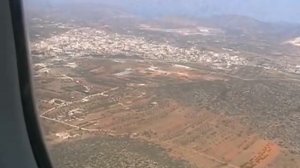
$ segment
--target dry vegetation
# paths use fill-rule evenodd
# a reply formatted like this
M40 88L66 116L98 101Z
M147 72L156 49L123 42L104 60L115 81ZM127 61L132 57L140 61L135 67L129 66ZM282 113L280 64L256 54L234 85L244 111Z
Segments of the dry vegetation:
M82 165L114 167L135 167L173 167L176 162L178 167L194 166L199 167L240 167L244 168L265 167L278 167L287 166L296 168L300 157L296 154L292 154L290 149L279 145L292 145L283 140L289 139L297 145L293 136L286 132L281 135L274 133L267 127L273 120L272 116L260 116L272 105L258 102L256 107L251 106L250 102L255 103L256 99L268 96L262 89L260 95L251 93L253 88L262 87L266 89L272 89L273 82L265 83L261 87L259 82L254 83L235 78L231 75L203 70L186 65L182 66L169 63L162 63L151 61L120 59L101 59L97 58L83 59L79 58L72 60L79 66L75 68L62 66L64 62L53 64L49 73L39 73L36 81L37 95L42 100L39 104L47 139L53 146L53 157L59 167L82 167ZM162 151L167 159L161 162L157 159ZM148 154L151 144L156 144L162 148L155 147ZM276 138L268 137L272 133ZM179 160L184 160L190 164L186 164ZM279 110L272 106L271 110ZM253 110L257 110L254 116ZM278 129L282 128L277 125Z

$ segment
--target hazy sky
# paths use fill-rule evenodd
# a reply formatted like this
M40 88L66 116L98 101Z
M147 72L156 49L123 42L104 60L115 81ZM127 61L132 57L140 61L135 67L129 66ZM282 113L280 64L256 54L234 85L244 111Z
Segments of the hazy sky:
M150 17L154 16L173 15L200 16L204 16L224 14L233 14L250 16L260 20L268 21L285 22L295 22L300 23L300 0L26 0L29 1L47 1L47 3L56 4L56 5L64 3L74 3L74 1L82 3L88 3L92 1L95 3L101 3L121 6L130 11L137 14Z

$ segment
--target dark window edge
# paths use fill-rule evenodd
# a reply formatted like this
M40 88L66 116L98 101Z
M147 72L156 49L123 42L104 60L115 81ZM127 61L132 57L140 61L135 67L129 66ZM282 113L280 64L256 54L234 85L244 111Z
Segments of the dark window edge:
M31 67L29 54L28 47L23 11L23 6L21 0L11 0L9 1L11 17L13 29L16 54L18 73L20 93L22 103L24 119L25 119L26 129L28 134L31 147L33 153L38 167L43 168L52 168L52 166L43 137L42 133L38 119L38 114L35 107L34 96L32 88L31 71Z

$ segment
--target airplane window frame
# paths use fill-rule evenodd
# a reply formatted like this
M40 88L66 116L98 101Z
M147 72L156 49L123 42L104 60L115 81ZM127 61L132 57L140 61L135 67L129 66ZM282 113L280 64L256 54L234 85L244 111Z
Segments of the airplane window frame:
M23 5L22 0L9 0L9 6L11 15L11 19L14 37L16 57L17 63L17 70L18 74L19 82L20 93L24 117L28 136L33 154L38 167L49 168L53 167L48 153L40 126L38 118L36 111L37 111L32 87L31 66L29 54L28 43L26 31L26 27L24 22L24 18Z
M50 67L48 64L49 68L42 69L42 71L39 71L40 69L38 68L43 67L44 64L40 63L38 59L38 57L48 56L48 53L45 54L38 54L39 52L35 52L36 51L35 48L32 49L32 54L35 65L34 67L32 66L33 64L31 64L31 55L29 51L30 51L30 46L35 46L35 43L31 45L29 45L29 40L31 38L27 37L26 24L28 22L23 19L26 18L25 16L27 13L23 10L23 3L26 7L27 4L26 1L23 0L15 0L16 1L6 0L7 2L9 2L10 10L11 10L11 21L13 26L14 40L16 50L15 51L17 56L17 72L18 72L19 81L16 82L21 92L20 97L21 97L22 107L24 109L20 113L22 113L24 117L22 118L22 121L25 121L27 127L23 126L24 130L26 129L28 136L26 135L26 139L28 137L29 141L30 141L30 145L28 144L28 146L30 146L30 149L32 150L32 152L34 154L34 157L36 160L38 167L52 168L55 162L55 157L56 155L53 155L53 153L51 152L51 150L47 150L49 147L49 149L52 149L52 146L48 146L47 141L43 140L43 138L47 137L47 140L52 140L52 137L58 137L62 139L68 139L68 137L64 138L64 132L58 129L57 133L49 129L50 131L44 131L51 134L50 136L47 136L47 134L43 134L42 129L43 124L39 124L39 123L44 123L40 120L38 114L39 111L44 111L42 109L47 109L48 112L48 107L51 107L53 105L60 105L60 103L55 102L56 99L52 99L50 92L43 92L40 95L47 95L49 93L50 97L49 102L47 98L46 99L42 98L39 100L41 103L38 103L35 98L36 94L33 93L36 91L40 93L39 86L38 89L33 87L33 83L35 82L33 79L38 79L39 80L40 74L42 76L42 73L44 73L46 77L47 74L50 74L49 76L53 74L49 73L52 67ZM216 104L215 102L218 101L219 99L215 99L215 92L209 92L207 95L205 95L205 92L202 94L202 90L206 89L205 87L204 89L201 88L199 89L197 87L196 89L193 88L190 90L191 93L186 96L185 95L180 99L181 100L185 99L187 96L192 97L199 97L198 100L195 100L196 103L190 104L202 106L199 109L195 108L195 110L201 110L204 109L205 111L209 111L209 112L214 110L218 111L220 109L220 106L222 108L223 105L227 105L231 103L233 104L233 106L228 107L228 109L226 109L224 111L219 111L223 114L226 120L220 120L223 123L234 121L236 120L227 120L227 110L229 115L229 117L234 115L234 117L237 116L237 124L241 124L238 121L244 121L244 120L239 120L239 118L241 116L241 118L243 117L247 119L248 115L245 117L243 116L244 113L240 113L235 111L244 111L243 106L242 105L245 105L245 107L250 107L252 102L248 103L248 97L253 100L257 98L251 95L258 93L257 95L262 97L264 99L263 94L266 93L268 100L269 90L265 88L269 86L266 86L264 84L265 81L261 81L261 83L258 83L260 85L257 87L255 85L242 85L243 83L249 83L247 81L261 80L263 78L268 76L267 72L265 76L264 73L266 71L259 69L253 73L255 77L255 74L258 72L259 73L262 72L262 75L252 79L252 74L249 75L250 77L246 76L245 78L243 78L243 73L240 74L240 69L237 69L236 71L230 71L230 73L227 74L225 70L223 71L218 69L215 71L214 70L211 72L211 74L219 75L219 72L223 74L217 77L216 79L221 80L220 86L219 83L216 83L212 89L216 89L216 91L219 91L220 88L220 96L216 95L220 97L220 100L226 99L226 95L224 99L223 91L225 90L228 96L234 97L232 99L231 98L229 103L225 101L224 102L220 101L220 103L218 102L215 108L211 108L209 107L211 104L205 104L206 102L212 101L212 103ZM75 81L77 84L82 86L82 88L89 88L82 91L81 93L75 94L76 96L72 96L72 93L70 92L70 89L62 89L63 91L66 91L66 93L71 93L70 99L67 100L66 98L66 102L69 101L72 103L76 102L72 100L76 100L77 103L77 95L80 95L78 97L87 94L87 97L91 96L89 94L92 94L94 90L92 90L92 92L89 91L90 90L89 87L85 87L85 86L88 86L89 84L85 85L85 84L81 84L85 82L88 83L88 82L81 80L82 78L75 79L77 76L75 76L75 78L70 77L70 79L72 79L72 85L74 85ZM247 59L239 59L239 48L237 47L237 50L231 49L231 48L222 48L222 51L224 50L225 53L224 55L227 57L229 57L231 61L231 58L235 58L233 60L238 60L240 62L234 63L232 65L236 66L236 67L233 68L239 68L237 66L241 66L242 67L241 70L247 70L246 68L242 67L244 64L248 66ZM267 67L259 67L262 68L270 68L268 62L261 61L262 63L259 62L260 60L258 59L256 60L256 57L253 56L252 58L251 51L248 51L247 44L241 45L242 48L247 48L245 49L245 54L246 52L250 52L249 54L249 58L254 60L254 65L256 63L259 62L258 65L265 63L268 65ZM236 135L236 137L241 137L240 139L244 138L244 139L252 136L252 131L250 129L252 129L252 127L249 126L249 129L247 129L247 135L245 135L245 138L241 136L244 130L238 132L233 134ZM269 136L265 135L266 131L262 133L258 132L259 135L257 136L264 135L258 138L264 138L259 140L262 140L263 142L270 142L272 145L271 141L268 141ZM66 64L64 64L65 62L62 61L62 64L56 64L53 67L57 65L62 65L70 68L74 68L72 67L74 65L77 66L76 61L75 62L68 62ZM261 113L254 113L259 115L270 114L269 111L273 111L274 108L266 108L267 110L263 109ZM207 49L204 47L205 49L203 49L208 51L211 50L212 55L216 55L216 57L219 57L219 54L218 51L219 51L218 47L216 47L216 52L213 52L214 50L213 48L212 50L210 49L209 45ZM236 90L230 90L236 86L232 85L231 81L235 80L244 82L243 83L237 83L239 89ZM124 133L128 134L129 136L137 137L136 135L139 135L139 132L136 133L137 131L131 131L135 133L131 133L130 131ZM269 101L270 103L278 102L277 100L284 100L280 102L285 102L286 97ZM152 105L157 105L157 102L160 102L161 99L155 100L155 102L151 102L149 101L149 103L147 102L152 108ZM173 63L177 63L177 61L172 62L172 60L170 61L170 66L175 67L178 65ZM228 46L239 44L240 41L233 41ZM60 39L55 36L55 38L51 38L49 43L54 41L54 42ZM178 73L178 76L180 76L180 78L189 78L185 77L189 75L188 72L186 76L185 75L182 76L181 74L183 73ZM218 68L221 67L219 63L221 61L217 60L216 63L216 67L213 68ZM35 34L33 33L34 37L38 37L36 39L42 38L43 36L41 36L39 34ZM154 66L151 61L149 61L149 68L148 69L152 69ZM172 97L182 93L182 92L178 92L179 93L173 94L169 96L168 94L166 97ZM68 109L64 111L67 111L68 113L65 113L69 115L70 112L70 116L73 115L74 111L68 111ZM208 41L206 39L198 43L200 46L202 43L206 43ZM119 102L118 98L116 102L123 108L123 105L121 101ZM65 75L65 72L61 73L61 76L67 77L68 70ZM72 137L80 136L81 134L70 134ZM252 112L251 108L245 108L247 113L248 110L250 115L250 112ZM225 129L235 129L235 126L228 126L228 128ZM200 150L205 150L193 144L191 145L196 146L198 150L201 152ZM219 127L219 121L213 122L216 123L216 128ZM224 164L230 164L231 160L229 161L225 160ZM219 45L219 41L221 43L219 40L218 41L213 41L214 44ZM206 71L208 71L208 74L210 74L210 67L206 69L204 68ZM41 82L43 85L44 83L49 83L44 81L50 81L51 79L49 78L50 80L43 80L43 82ZM258 124L256 122L249 122L250 124L256 124L260 126L260 124ZM227 36L223 35L225 43L227 39ZM128 86L134 86L135 83L129 83ZM76 127L77 125L74 126L74 128L79 128L78 130L81 130L81 126ZM225 62L226 60L224 62L227 63L227 68L228 66L231 66L231 63ZM38 72L30 73L33 72L33 69L38 70ZM57 158L63 158L62 155L58 155ZM274 76L274 79L278 77L279 78L281 77L279 74L278 76ZM211 84L209 82L204 83L204 86L206 86L207 84ZM44 20L39 18L32 18L37 20ZM252 50L253 46L251 44L249 50ZM39 104L39 107L41 107L41 109L37 108L36 104ZM124 107L124 109L132 110L128 107ZM175 89L181 90L180 87L175 87ZM58 92L52 95L59 95L60 92ZM259 52L254 55L256 56L256 54L259 56L261 54ZM256 69L256 66L254 66L249 68ZM102 91L99 89L99 93L96 94L98 95L101 92L102 95ZM95 127L101 127L100 124L97 126L97 122ZM231 52L235 55L233 57L231 57ZM136 84L143 86L148 84ZM195 65L193 64L191 67L197 66L196 62ZM118 76L119 73L114 73L114 75ZM259 93L261 90L260 88L264 89L262 90L262 94ZM236 101L239 99L242 100L244 102ZM269 53L264 53L262 55L268 55ZM185 65L184 63L183 65L178 64L179 67ZM189 104L190 99L186 99L189 102L185 104ZM142 136L144 134L144 132L140 131ZM170 151L173 150L171 148L166 149ZM61 84L61 86L64 86L64 83L58 83ZM220 87L221 84L225 83L224 88L223 85ZM95 89L95 92L98 92L98 88ZM61 96L63 100L65 97L64 95ZM274 141L275 146L277 144L277 141ZM201 58L202 61L202 57L197 58L195 57L195 59L199 59ZM204 76L201 74L202 72L199 72L200 75L199 76ZM164 89L164 88L159 88L159 91ZM148 94L148 92L146 92L141 95ZM223 31L223 29L218 29L221 32ZM267 44L268 41L266 41L266 45L265 46L269 46ZM125 72L127 72L127 69L131 69L131 68L125 69ZM211 91L211 88L208 88L208 91ZM134 104L129 101L128 104ZM105 68L103 68L104 70L101 69L101 71L105 71ZM215 135L216 129L213 130ZM231 36L228 37L229 40L230 41ZM224 45L220 44L220 47L222 47ZM221 163L223 164L222 160L223 158L221 158ZM28 16L30 16L31 13L28 13ZM199 54L202 49L199 49ZM145 63L145 66L148 66L148 64ZM56 76L51 76L51 78L56 77ZM259 104L253 101L253 103L255 107L254 103ZM262 105L262 108L265 108L265 106ZM90 88L93 89L92 84ZM207 96L203 98L202 95ZM191 109L190 111L194 111L194 109ZM280 109L278 111L283 111L282 109ZM31 21L29 20L28 23L31 23ZM201 85L202 83L199 82L199 85ZM277 85L269 85L272 86L277 86ZM248 163L245 163L245 165L247 166ZM59 15L56 12L55 15ZM237 19L243 19L243 17ZM231 38L235 39L235 36ZM251 43L253 43L253 41L250 40ZM209 62L212 62L210 58ZM69 65L73 65L71 67L69 67ZM49 87L52 87L52 85L49 85ZM44 113L41 114L41 118ZM68 123L70 120L66 120ZM266 126L270 126L268 124L266 124ZM194 128L194 125L192 125L192 128ZM47 126L45 130L47 130L48 127ZM145 130L145 134L148 133ZM230 130L228 134L232 132ZM282 141L278 142L278 145ZM55 106L53 109L56 110ZM122 126L122 124L120 124L121 126L118 125L120 127ZM125 40L130 40L130 38ZM133 45L133 48L135 48L135 46ZM80 68L80 63L78 63ZM227 83L227 78L229 82ZM134 93L132 97L135 96ZM289 94L284 94L284 96ZM86 102L84 98L83 101ZM262 103L264 103L264 101L261 101ZM260 106L258 105L258 108L260 108ZM113 120L118 121L113 118ZM264 119L269 119L269 118L264 118ZM196 136L201 136L201 134ZM53 161L51 156L53 156ZM170 46L171 50L173 49ZM147 61L147 58L144 59ZM269 81L269 78L266 81ZM234 105L237 102L237 105ZM161 106L158 106L159 109ZM211 126L214 128L214 125ZM251 134L249 137L248 134ZM216 28L216 32L218 32ZM71 33L66 35L70 35ZM82 38L80 36L77 37ZM35 55L37 59L35 59ZM60 69L65 70L63 68ZM209 80L209 76L207 80ZM273 78L270 77L271 80ZM127 87L127 83L126 83L126 87ZM189 91L189 89L185 89ZM112 99L114 99L114 97L112 97ZM290 105L288 103L285 104ZM49 114L49 116L53 114ZM190 121L187 120L188 123ZM183 121L183 125L185 124ZM263 123L267 123L267 122L263 122ZM106 132L106 130L102 132ZM188 132L190 134L191 131ZM255 131L253 131L253 133L255 133ZM272 131L269 132L274 133ZM154 132L156 136L156 132ZM221 60L222 63L223 59ZM264 93L263 91L266 90ZM61 107L65 108L64 106ZM52 145L51 143L48 144ZM56 145L55 143L52 144ZM75 161L77 158L74 159ZM42 10L42 12L45 12ZM30 35L32 32L30 32ZM62 35L62 37L65 37ZM115 39L112 39L114 41ZM158 43L158 46L160 43ZM243 52L241 54L244 54ZM54 53L53 55L57 53ZM279 53L276 53L274 55ZM55 60L56 61L60 59ZM190 67L187 67L187 68L190 68ZM160 83L158 83L158 86ZM239 87L242 85L242 87ZM124 91L120 89L121 91ZM183 91L186 91L183 89ZM172 92L172 90L169 91ZM107 96L108 98L111 98ZM182 102L185 102L185 100ZM244 101L244 100L247 100L247 101ZM60 101L64 103L63 101ZM181 101L178 101L178 102L181 102ZM51 102L54 102L54 103L51 103ZM240 107L240 104L242 104ZM85 111L85 109L82 110ZM214 116L210 118L213 118ZM23 120L23 118L26 118ZM107 118L104 118L103 120ZM250 118L249 120L253 118ZM97 131L96 129L93 129ZM265 129L269 131L268 129ZM174 143L174 145L177 145ZM216 159L218 161L218 158ZM178 63L180 62L179 60ZM58 111L61 109L57 110ZM270 117L267 115L266 116ZM250 152L251 150L249 149ZM156 43L154 43L156 45ZM273 53L271 55L273 55ZM68 61L68 59L66 59ZM288 65L288 63L286 63ZM273 92L273 90L271 90ZM49 105L47 103L49 103ZM269 104L267 104L269 106ZM48 124L48 122L46 124ZM49 125L51 125L51 123ZM69 134L67 134L69 136ZM183 134L181 136L185 134ZM221 139L223 141L223 139ZM263 147L264 144L262 146ZM161 101L164 102L164 101Z

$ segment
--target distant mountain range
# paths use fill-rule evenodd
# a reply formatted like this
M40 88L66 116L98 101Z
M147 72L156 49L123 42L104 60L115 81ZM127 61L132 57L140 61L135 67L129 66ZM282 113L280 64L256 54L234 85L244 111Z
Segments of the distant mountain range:
M65 16L69 19L78 19L84 21L89 21L96 22L100 20L106 20L110 22L120 22L120 20L114 21L117 16L135 16L143 20L154 21L160 20L162 23L170 25L190 24L224 29L228 35L239 36L248 39L262 39L279 43L283 41L287 41L300 36L300 24L296 23L278 22L265 22L261 17L247 16L247 11L254 10L261 11L263 10L263 6L268 4L269 0L262 0L258 2L257 0L247 1L233 0L229 1L221 0L189 0L188 2L183 0L166 0L162 1L156 0L111 0L109 1L99 0L28 0L25 7L30 11L40 11L37 13L46 13L47 9L55 9L55 11L50 11L61 17ZM271 14L270 10L276 10L275 6L279 4L278 0L273 0L274 4L272 5L273 9L264 8L266 15ZM299 4L293 1L289 1L281 5L283 5L281 9L293 3ZM295 5L290 12L283 12L281 16L288 14L293 15ZM256 15L260 15L259 11ZM234 14L226 14L228 13L236 13ZM130 24L129 23L121 23L123 24ZM249 7L246 9L245 5Z
M296 0L247 0L249 1L241 0L162 0L109 0L111 1L103 0L29 0L25 2L31 6L40 6L44 7L63 6L67 7L70 5L78 3L81 4L103 4L117 6L135 14L146 17L176 16L180 16L199 17L217 15L240 15L252 17L262 21L273 22L283 22L300 23L300 1Z

